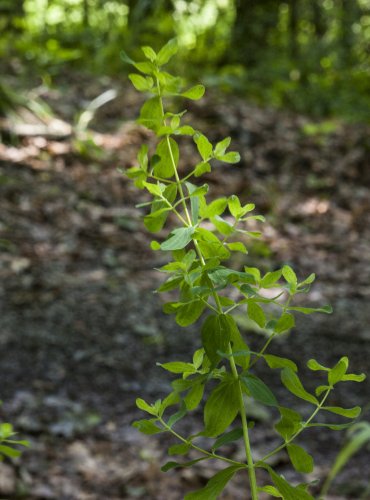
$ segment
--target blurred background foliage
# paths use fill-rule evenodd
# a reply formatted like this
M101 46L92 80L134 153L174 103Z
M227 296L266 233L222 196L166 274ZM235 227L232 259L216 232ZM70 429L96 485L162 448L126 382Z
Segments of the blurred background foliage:
M209 86L216 86L226 92L237 93L260 104L287 108L316 117L338 116L351 121L370 122L370 0L0 0L1 57L0 96L0 111L6 109L6 102L15 98L6 84L6 76L30 83L30 75L38 78L44 86L52 86L57 76L76 70L93 74L125 78L126 68L119 55L122 49L139 58L139 47L145 44L158 48L172 37L177 36L182 50L176 62L179 71L189 79L201 79Z

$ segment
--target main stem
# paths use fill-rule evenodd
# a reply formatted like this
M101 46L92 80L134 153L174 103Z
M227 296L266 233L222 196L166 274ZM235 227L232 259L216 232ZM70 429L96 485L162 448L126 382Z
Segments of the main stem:
M252 500L258 500L257 479L256 480L255 465L253 459L249 437L248 425L241 384L233 355L231 344L228 344L228 349L230 365L233 376L238 386L239 411L242 423L244 445L245 447ZM172 151L171 145L168 134L166 138L177 185L185 215L189 226L191 226L192 222L186 202L181 181L178 174ZM217 309L218 314L223 314L223 309L216 291L210 279L209 281L210 285ZM205 267L205 261L197 241L193 240L194 245L202 266ZM164 115L164 111L159 82L157 79L157 86L163 117Z

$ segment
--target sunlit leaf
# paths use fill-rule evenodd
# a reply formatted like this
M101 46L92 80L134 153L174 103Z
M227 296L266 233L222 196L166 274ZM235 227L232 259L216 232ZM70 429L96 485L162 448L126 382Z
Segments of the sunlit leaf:
M143 46L141 48L146 58L153 62L156 60L157 55L153 49L149 46Z
M198 100L202 98L204 94L206 88L202 85L197 85L181 93L181 96L185 97L192 100Z
M229 152L224 155L218 156L218 160L219 160L226 163L234 164L239 162L241 158L239 153L237 152L231 151L233 152Z
M225 154L226 149L228 148L231 142L231 138L229 137L228 137L217 143L215 147L214 152L216 158Z
M165 65L178 51L178 43L176 39L171 39L166 45L162 47L157 56L157 64L160 66Z
M211 158L212 154L213 148L211 143L209 141L203 134L197 133L193 136L193 138L197 146L198 151L200 155L205 162Z

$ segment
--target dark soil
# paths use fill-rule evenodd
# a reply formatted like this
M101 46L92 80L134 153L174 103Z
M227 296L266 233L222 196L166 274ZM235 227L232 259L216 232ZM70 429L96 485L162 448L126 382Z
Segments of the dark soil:
M28 438L32 446L17 461L0 463L0 498L95 500L138 499L177 500L204 483L217 464L161 474L169 437L144 437L129 425L141 416L134 403L137 395L151 401L163 396L169 388L167 376L155 363L173 359L187 360L198 343L197 327L183 330L161 312L161 297L152 293L162 278L156 269L165 259L149 249L151 236L144 231L136 204L144 198L116 168L131 166L142 140L153 142L153 138L133 122L141 103L135 93L125 87L117 99L97 112L88 135L60 137L3 134L5 144L0 144L0 308L0 328L1 420L12 422L20 436ZM303 367L310 357L332 366L342 355L348 355L354 372L369 372L370 312L370 129L364 126L336 124L334 132L307 134L308 118L257 108L239 100L212 95L189 109L190 119L214 141L230 136L243 157L239 166L217 166L207 180L213 196L237 193L243 201L256 202L257 212L267 216L263 241L249 242L249 255L234 263L263 266L266 270L289 262L301 277L316 272L318 279L305 301L306 305L331 303L335 314L297 317L297 327L273 346L271 351L293 358L307 375L307 387L316 383ZM322 481L345 438L345 432L307 432L301 441L316 458L316 469L305 479ZM368 450L355 455L333 485L331 498L359 499L367 486L370 474ZM79 82L64 91L45 92L44 97L66 122L72 122L74 110L103 90L97 83ZM257 457L278 440L267 425L277 414L257 407L253 441ZM348 407L369 404L369 381L341 385L331 403ZM223 499L247 498L247 478L242 476L231 485ZM289 476L290 467L284 453L275 460L279 471ZM187 164L196 162L194 149L188 143L183 146ZM262 376L272 384L280 398L287 397L271 374L267 373ZM202 414L195 414L186 425L188 429L198 430ZM252 346L260 345L262 337L245 330ZM243 457L241 448L230 448L232 455ZM369 421L369 410L360 417ZM306 413L306 407L298 403L298 408Z

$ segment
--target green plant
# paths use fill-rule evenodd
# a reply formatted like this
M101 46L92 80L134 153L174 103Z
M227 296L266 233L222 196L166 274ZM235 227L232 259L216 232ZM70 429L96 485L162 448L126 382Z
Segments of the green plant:
M370 443L370 422L365 421L361 421L351 426L347 433L348 437L347 441L338 454L325 481L321 491L321 498L325 498L335 478L345 466L352 456L362 448ZM368 498L370 491L370 482L361 498Z
M15 440L11 438L16 434L13 430L13 426L9 423L0 423L0 460L3 460L4 457L16 458L21 455L21 451L16 448L16 446L21 446L28 447L30 442L23 440Z
M172 40L157 53L151 47L143 47L145 62L135 62L124 53L124 60L133 65L141 74L130 74L129 78L137 90L152 95L141 108L139 122L155 133L159 141L152 156L144 144L138 153L138 165L127 170L127 174L139 189L147 190L153 199L137 206L151 207L144 219L145 228L154 233L161 231L171 213L179 224L162 243L152 241L152 249L172 253L172 260L160 269L167 277L157 292L179 291L178 299L164 304L164 312L174 315L178 325L185 327L197 321L204 311L209 311L201 327L201 347L194 352L191 361L174 361L158 365L179 377L172 381L172 392L164 399L151 404L139 398L135 404L151 417L137 421L133 425L145 434L170 433L180 442L169 448L169 455L185 455L195 450L200 457L186 461L170 461L162 467L163 472L178 467L188 467L205 460L221 460L227 466L211 478L203 489L185 495L186 500L216 499L231 478L239 471L248 471L252 499L258 499L259 492L286 499L311 499L307 484L292 485L269 465L269 458L282 450L286 450L294 467L298 472L307 473L313 471L313 457L295 442L305 428L317 426L341 429L351 424L320 423L315 420L319 412L333 413L351 420L359 415L360 407L347 409L326 404L335 385L342 381L362 381L365 376L347 373L349 359L343 356L333 368L325 367L313 359L308 362L308 369L325 373L328 380L318 385L314 394L307 391L299 378L297 366L292 360L267 353L272 340L295 326L294 313L332 312L330 307L311 308L291 305L294 296L308 291L315 278L313 273L301 282L289 265L262 275L256 267L245 267L242 271L229 268L224 264L234 252L248 253L244 241L238 241L236 237L259 237L261 233L248 230L249 220L264 221L263 216L250 214L255 207L252 203L242 204L237 196L222 197L211 202L207 201L208 185L190 182L211 171L211 160L235 164L240 158L237 152L227 150L231 141L229 137L213 145L206 136L182 121L185 112L169 112L164 109L164 98L186 98L196 100L202 97L205 89L201 84L182 91L182 80L161 69L177 51L176 41ZM245 403L246 395L261 404L274 407L281 418L274 427L281 437L281 444L256 461L253 457L249 435L254 423L249 419ZM289 392L313 406L307 419L293 409L280 405L272 390L254 373L255 364L265 362L270 369L280 371L281 382ZM232 313L244 309L251 320L267 333L267 339L259 351L252 351L240 332ZM201 160L181 178L178 171L179 153L178 136L189 136L194 141ZM175 430L178 422L201 405L203 400L204 429L188 437ZM222 455L217 450L238 438L244 441L246 461L240 462ZM257 485L256 468L266 469L271 479L271 484ZM201 445L209 437L209 446Z

